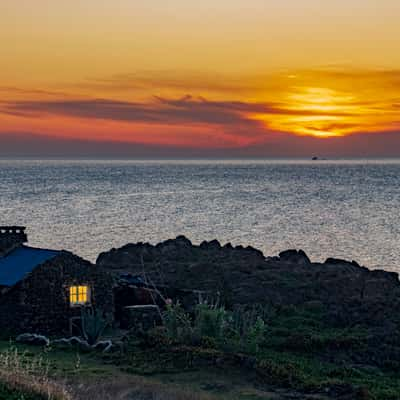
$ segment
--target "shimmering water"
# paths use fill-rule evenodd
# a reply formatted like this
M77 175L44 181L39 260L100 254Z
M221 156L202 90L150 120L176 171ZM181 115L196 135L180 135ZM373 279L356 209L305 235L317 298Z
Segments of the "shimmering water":
M92 260L102 251L130 242L147 241L154 243L183 233L195 243L216 238L221 241L253 246L262 249L266 255L274 255L287 248L303 248L316 262L330 256L354 259L370 267L378 267L400 271L400 161L126 161L34 161L0 160L0 224L22 224L27 226L31 245L57 249L66 248Z

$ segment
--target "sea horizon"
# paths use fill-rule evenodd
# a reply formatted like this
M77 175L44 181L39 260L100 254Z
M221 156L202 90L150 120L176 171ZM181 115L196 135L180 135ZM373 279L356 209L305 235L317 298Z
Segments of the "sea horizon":
M66 159L21 159L0 159L0 183L5 189L0 204L4 224L19 224L27 226L31 245L45 248L68 249L94 262L100 252L132 242L150 242L154 244L184 234L197 245L204 240L218 239L222 244L230 242L235 245L252 246L261 249L266 256L273 256L289 248L301 248L315 261L323 262L328 256L352 260L368 267L399 271L400 255L395 252L400 223L396 210L400 207L399 185L400 159L340 159L314 160L302 158L246 159Z
M55 161L59 162L86 161L92 161L97 162L101 161L108 162L138 162L143 163L166 162L164 163L185 162L189 163L194 162L248 163L289 162L309 162L313 164L323 163L321 164L347 162L364 163L375 162L391 162L396 163L400 162L400 157L339 157L327 157L321 156L299 157L211 157L142 157L111 157L101 156L97 157L87 156L78 157L62 156L48 156L44 157L34 156L9 156L11 157L0 156L0 161Z

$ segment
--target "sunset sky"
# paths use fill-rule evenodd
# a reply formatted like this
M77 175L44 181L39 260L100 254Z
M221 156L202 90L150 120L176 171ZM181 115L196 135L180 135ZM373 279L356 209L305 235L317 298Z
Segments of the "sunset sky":
M0 156L28 155L55 156L214 157L310 156L400 156L400 0L204 0L200 1L182 0L0 0Z

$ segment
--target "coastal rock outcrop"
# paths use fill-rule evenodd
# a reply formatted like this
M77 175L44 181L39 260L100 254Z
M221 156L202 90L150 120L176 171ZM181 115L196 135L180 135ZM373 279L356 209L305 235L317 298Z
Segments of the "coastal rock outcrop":
M152 245L148 243L131 244L100 254L97 261L98 266L120 277L125 276L124 282L146 282L151 287L156 287L164 299L177 299L189 310L201 299L209 299L230 308L241 307L261 307L272 318L290 313L301 319L305 312L311 319L311 324L332 332L342 329L359 332L360 338L353 342L345 337L336 339L326 346L327 358L343 359L351 363L371 365L400 365L400 281L397 273L380 270L370 270L353 261L329 258L323 263L312 262L303 250L287 250L274 257L265 257L261 251L250 247L222 245L217 241L203 242L198 246L192 244L186 237L180 236L175 239ZM314 341L312 334L294 333L284 346L298 347Z
M323 263L313 263L303 250L290 250L279 253L279 257L265 257L261 251L250 247L222 245L216 240L195 245L182 235L155 245L144 243L131 244L100 254L97 260L97 265L115 273L127 272L139 276L158 287L197 291L212 295L228 306L252 304L266 304L278 306L302 305L320 301L325 310L327 317L339 324L351 322L353 324L365 323L379 325L385 318L400 315L400 281L396 273L379 270L369 270L355 262L329 258Z

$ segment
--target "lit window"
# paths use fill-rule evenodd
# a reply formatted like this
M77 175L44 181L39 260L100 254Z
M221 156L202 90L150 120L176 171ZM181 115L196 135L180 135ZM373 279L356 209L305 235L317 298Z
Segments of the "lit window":
M73 305L80 305L89 303L90 299L89 287L87 286L71 286L70 289L70 304Z

